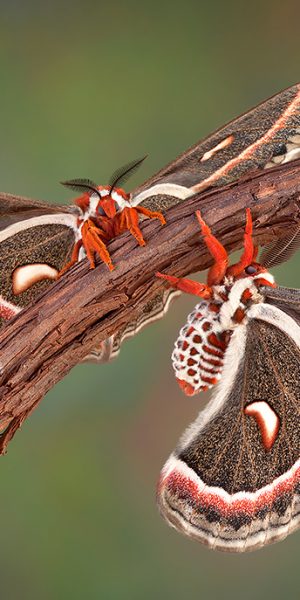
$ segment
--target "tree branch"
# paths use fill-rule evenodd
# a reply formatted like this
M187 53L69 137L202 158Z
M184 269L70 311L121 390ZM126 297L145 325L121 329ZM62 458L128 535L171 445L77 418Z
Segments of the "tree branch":
M111 274L102 263L93 271L86 260L74 267L32 306L23 311L0 331L0 421L3 433L0 437L0 453L4 452L7 444L23 421L52 386L61 379L94 348L102 341L115 333L138 314L146 303L150 301L165 283L153 276L157 270L181 276L204 269L212 262L201 239L195 213L199 208L215 234L229 251L241 247L245 222L245 208L250 206L254 222L254 234L256 242L261 245L278 237L300 220L300 160L279 167L253 174L235 184L200 194L178 204L167 212L167 225L163 227L156 221L145 221L142 228L147 244L142 249L128 232L110 243L109 250L116 268Z

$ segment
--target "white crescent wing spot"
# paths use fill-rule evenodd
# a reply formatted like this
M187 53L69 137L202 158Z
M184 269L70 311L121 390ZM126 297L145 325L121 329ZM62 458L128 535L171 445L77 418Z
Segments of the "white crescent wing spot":
M53 280L57 279L58 272L56 269L44 263L38 263L34 264L30 264L18 267L14 271L12 277L13 294L18 295L30 288L34 284L42 280L48 279Z
M244 410L245 414L254 417L259 427L261 434L263 443L266 449L266 450L270 450L274 443L278 434L280 423L279 417L276 413L270 406L267 402L263 401L257 401L247 405Z
M231 135L230 135L210 150L204 153L200 161L201 162L205 161L212 157L214 154L230 145L233 141L235 136Z

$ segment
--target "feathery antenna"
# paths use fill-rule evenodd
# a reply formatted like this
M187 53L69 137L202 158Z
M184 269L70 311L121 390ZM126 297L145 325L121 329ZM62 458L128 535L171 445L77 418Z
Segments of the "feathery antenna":
M146 154L143 158L133 161L121 167L114 172L111 177L109 182L110 188L110 195L117 184L124 184L127 180L137 169L141 164L147 157Z
M92 191L92 192L97 194L100 199L101 199L101 195L98 189L97 190L97 185L93 181L89 179L80 178L78 179L74 179L62 182L59 182L63 185L75 191L83 192L87 192L88 193Z

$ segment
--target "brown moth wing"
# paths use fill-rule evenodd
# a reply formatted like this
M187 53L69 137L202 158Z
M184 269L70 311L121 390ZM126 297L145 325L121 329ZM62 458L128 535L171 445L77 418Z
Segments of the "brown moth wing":
M0 194L0 231L1 231L10 225L19 221L41 215L64 213L78 214L78 210L76 206L54 205L45 202L2 192Z
M216 549L239 552L254 549L282 538L300 526L300 328L290 319L290 324L297 342L275 325L260 319L252 319L246 327L238 328L233 335L227 351L222 379L216 394L206 408L188 430L163 470L159 487L158 498L160 509L169 524ZM267 444L268 432L271 436L271 444ZM272 315L272 307L267 307L267 311ZM281 311L275 313L276 320ZM290 318L284 316L283 322Z
M25 211L38 210L48 210L48 212L55 212L56 206L48 204L43 201L36 200L29 198L4 192L0 192L0 216L7 214L16 212L17 213Z
M216 186L222 186L238 179L245 174L256 169L269 167L279 162L290 160L299 156L300 110L300 84L296 84L263 102L248 112L237 118L193 146L132 192L133 200L153 186L165 184L176 184L190 189L192 193ZM143 205L157 210L164 206L165 199L153 191L151 197L140 200ZM177 197L175 192L174 199L169 201L174 204L182 199Z
M262 289L262 293L264 297L264 301L269 304L275 306L293 318L296 323L300 326L300 290L281 286L275 287L277 288L266 287Z
M11 318L10 309L20 310L32 301L51 284L52 279L41 279L33 284L27 289L16 295L13 288L15 270L26 265L45 265L51 268L52 274L59 271L70 259L75 240L76 232L77 208L65 206L55 206L14 195L1 193L0 198L0 279L1 283L0 296L0 327L4 318Z
M96 362L100 363L109 361L117 357L120 351L120 347L124 340L133 336L139 332L143 327L163 317L169 309L170 303L182 293L177 290L165 289L158 294L144 306L143 310L138 314L136 318L131 321L113 336L101 343L100 343L99 347L93 350L86 356L82 362Z

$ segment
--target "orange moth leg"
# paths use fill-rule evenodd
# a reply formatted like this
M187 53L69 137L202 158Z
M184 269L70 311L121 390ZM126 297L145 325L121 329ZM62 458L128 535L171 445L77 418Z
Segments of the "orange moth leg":
M139 226L139 213L149 218L155 218L159 219L162 224L166 223L164 216L159 212L154 212L147 209L143 207L126 207L119 213L118 213L114 219L114 232L116 236L122 233L127 230L130 232L137 241L139 245L144 246L146 242L145 241Z
M196 282L192 280L183 278L179 278L169 275L165 275L157 271L156 276L165 280L174 288L187 293L201 297L207 299L211 297L211 288L204 284Z
M252 220L250 208L246 208L246 224L244 236L244 250L242 255L239 261L235 264L228 268L227 273L229 275L235 277L239 276L244 270L248 266L254 261L254 257L257 253L254 248L252 236Z
M143 237L142 233L139 227L139 219L137 210L135 208L131 208L125 207L122 212L122 216L126 225L126 227L135 238L139 244L139 245L143 246L145 245L145 241Z
M223 246L213 235L209 227L202 218L200 211L196 211L196 215L201 228L202 233L204 237L204 241L207 247L215 262L209 270L207 280L209 286L215 285L220 283L224 277L228 266L228 256L227 252Z
M88 219L88 220L83 223L81 231L82 237L82 242L89 260L91 269L95 267L94 255L97 253L103 262L107 265L110 270L115 269L113 264L109 253L104 242L100 238L101 233L100 229L96 227L92 221Z
M152 211L143 207L138 206L134 208L137 212L149 218L153 218L159 219L162 225L166 224L166 222L165 218L162 213L154 211Z
M259 250L259 246L253 246L253 262L255 262L257 258Z

